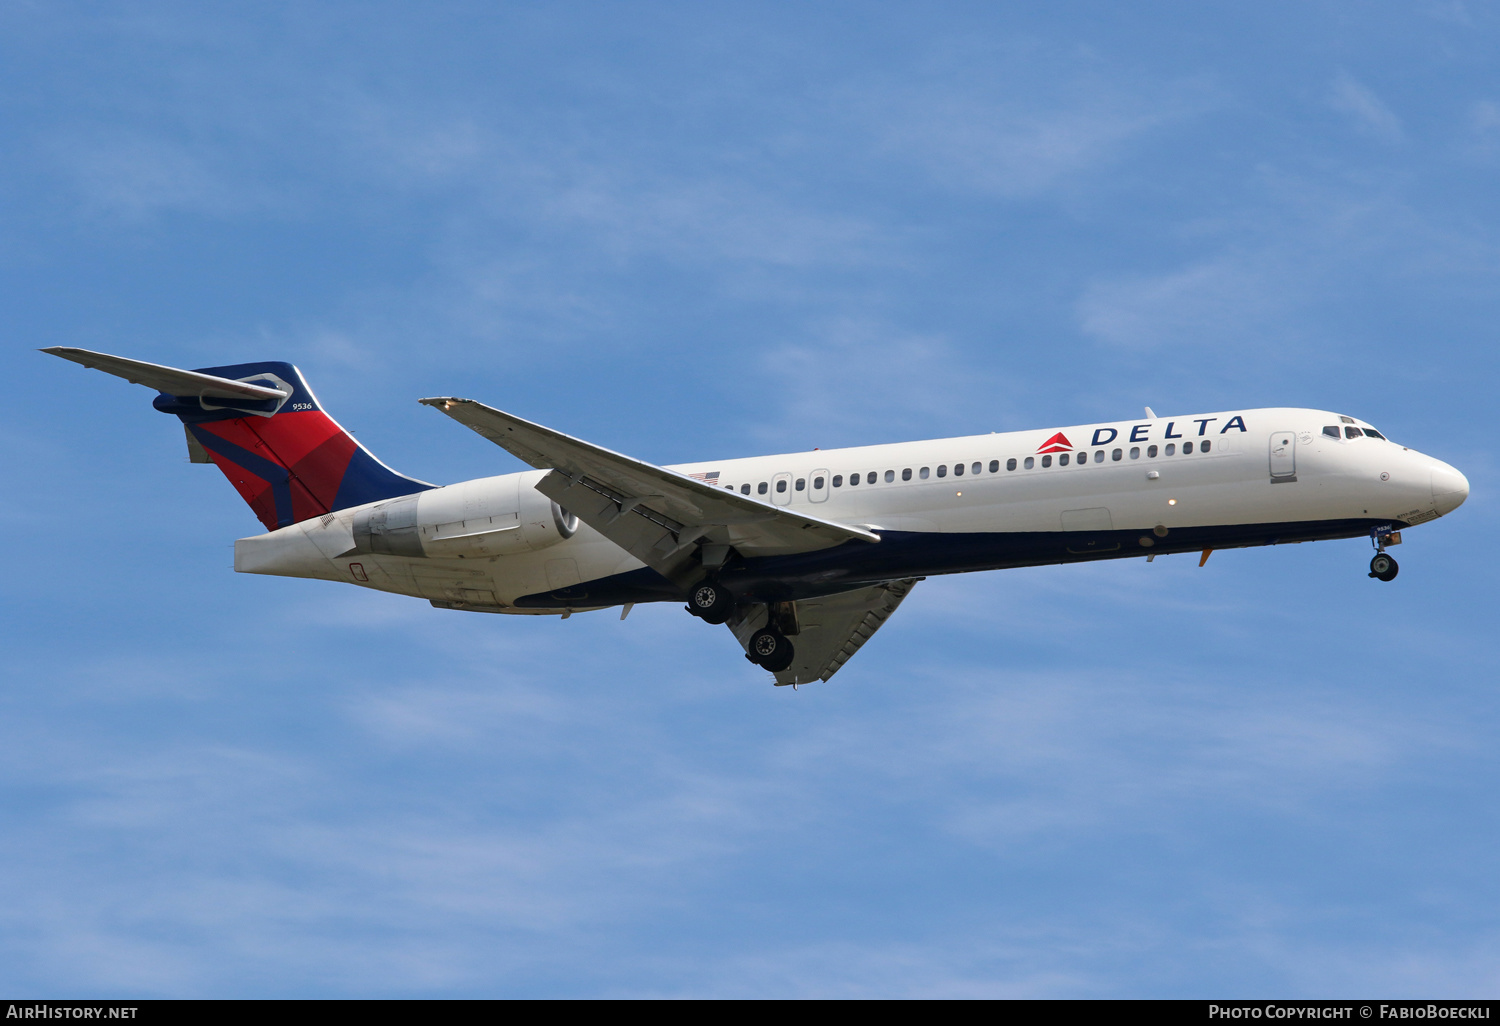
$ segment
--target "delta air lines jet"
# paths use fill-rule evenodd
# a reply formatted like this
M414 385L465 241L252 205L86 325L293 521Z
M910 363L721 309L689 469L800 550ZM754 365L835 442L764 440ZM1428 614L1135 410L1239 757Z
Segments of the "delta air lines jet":
M218 464L267 530L234 543L238 572L324 579L421 598L440 608L493 613L562 615L645 602L680 602L706 623L728 625L749 659L786 685L829 679L874 634L919 581L930 575L1187 552L1201 553L1200 566L1215 549L1368 536L1375 550L1368 575L1389 582L1398 570L1387 548L1401 541L1401 531L1454 511L1468 497L1468 480L1448 464L1395 443L1356 417L1309 409L1234 410L1104 423L660 467L623 455L462 397L421 399L536 469L439 487L399 474L382 464L324 412L297 368L282 361L182 370L61 346L42 351L157 389L154 408L181 418L192 462Z

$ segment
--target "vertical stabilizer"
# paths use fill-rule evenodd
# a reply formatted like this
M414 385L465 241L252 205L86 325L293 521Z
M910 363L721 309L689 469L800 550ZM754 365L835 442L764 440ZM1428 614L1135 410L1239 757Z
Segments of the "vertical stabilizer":
M399 474L383 464L324 412L297 367L285 362L257 362L185 371L76 349L55 348L43 351L161 390L152 404L157 410L180 417L186 428L193 461L201 461L200 452L218 466L269 531L341 509L430 489L433 485Z

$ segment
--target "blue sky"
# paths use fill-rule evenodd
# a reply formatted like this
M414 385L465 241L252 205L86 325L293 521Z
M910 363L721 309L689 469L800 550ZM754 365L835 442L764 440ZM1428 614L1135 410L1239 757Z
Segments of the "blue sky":
M41 996L1084 996L1492 995L1500 984L1500 773L1494 573L1486 566L1500 295L1500 15L1470 4L605 5L10 5L0 9L0 357L16 398L0 415L9 572L0 577L0 991ZM397 470L442 483L517 469L514 460L414 400L463 394L657 463L1127 418L1147 404L1164 413L1288 404L1343 410L1465 471L1474 493L1453 517L1408 532L1396 583L1369 581L1363 541L1109 563L928 580L834 682L790 693L745 663L731 637L665 605L557 619L474 616L329 584L233 575L230 545L258 525L215 470L186 464L180 425L150 409L150 392L34 353L47 345L82 346L184 367L281 358L298 363L332 413Z

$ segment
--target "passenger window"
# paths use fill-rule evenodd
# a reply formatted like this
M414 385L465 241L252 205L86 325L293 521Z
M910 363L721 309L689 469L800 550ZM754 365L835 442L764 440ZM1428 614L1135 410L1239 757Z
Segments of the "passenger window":
M1014 471L1017 467L1017 460L1014 458L1009 458L1006 463L1006 467L1007 471Z
M805 487L805 479L798 478L795 482L795 487L794 485L796 491L803 491Z
M1364 432L1366 436L1384 440L1388 440L1379 432L1373 429L1365 428Z
M861 478L860 474L856 473L849 476L849 483L851 487L860 484Z
M1194 450L1194 443L1190 441L1183 444L1183 454L1191 454Z
M1059 466L1068 466L1070 457L1068 453L1059 454L1058 460Z
M1203 440L1200 445L1200 452L1207 453L1211 450L1211 440Z
M843 475L835 475L832 479L832 486L836 488L843 485Z
M1123 453L1121 449L1117 448L1111 451L1111 461L1121 461Z
M1077 455L1077 462L1081 465L1088 463L1088 452L1079 452Z
M901 475L903 481L910 481L912 478L912 468L904 468Z
M1102 463L1105 459L1105 451L1099 450L1094 453L1094 463Z
M1134 460L1140 458L1141 451L1139 447L1131 447L1129 454L1131 459Z
M1169 456L1175 455L1176 451L1176 447L1175 443L1170 443L1166 445L1164 455Z
M751 486L747 483L740 486L741 493L745 495L749 495L751 491Z
M998 460L992 460L989 465L989 472L993 474L999 471L1000 464ZM1011 469L1015 466L1012 460Z
M1348 439L1353 439L1362 435L1361 429L1354 427L1348 427L1346 426L1344 430L1345 436Z
M924 480L928 479L930 472L928 467L922 467L919 472L919 477Z
M1035 463L1034 457L1027 456L1024 461L1024 468L1029 470L1034 469Z
M757 493L761 495L767 494L768 490L768 484L765 482L760 482L757 487Z
M964 464L954 464L953 472L955 476L962 476L965 471Z
M866 484L872 484L876 483L877 477L877 473L872 471L867 474L866 479Z
M1146 453L1148 458L1155 458L1158 454L1158 447L1154 444L1147 447Z
M947 469L946 465L940 465L937 469L936 473L938 478L943 478L947 476Z
M1340 431L1338 425L1332 425L1328 426L1324 426L1322 430L1322 434L1336 439L1340 438Z
M895 478L895 474L894 470L887 470L884 474L884 480L888 483L892 483Z
M980 473L983 465L979 462L974 462L971 467L971 473L976 475Z
M824 488L825 478L820 476L813 480L813 490L820 490Z
M785 480L778 480L776 483L776 491L779 493L785 493L787 489L786 487L787 483Z
M1045 468L1052 466L1052 456L1050 454L1042 456L1041 466Z

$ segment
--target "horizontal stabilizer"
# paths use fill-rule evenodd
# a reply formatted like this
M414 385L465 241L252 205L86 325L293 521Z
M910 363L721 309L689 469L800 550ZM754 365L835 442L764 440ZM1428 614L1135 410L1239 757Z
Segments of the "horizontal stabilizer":
M279 389L187 370L178 369L70 347L49 347L40 351L122 378L132 383L141 384L171 395L227 399L276 400L285 398L288 393Z
M186 370L76 348L56 347L40 351L158 390L151 407L178 418L184 424L190 462L216 464L269 532L335 511L431 489L430 484L396 473L369 453L356 439L325 413L296 366L282 361L261 361Z

